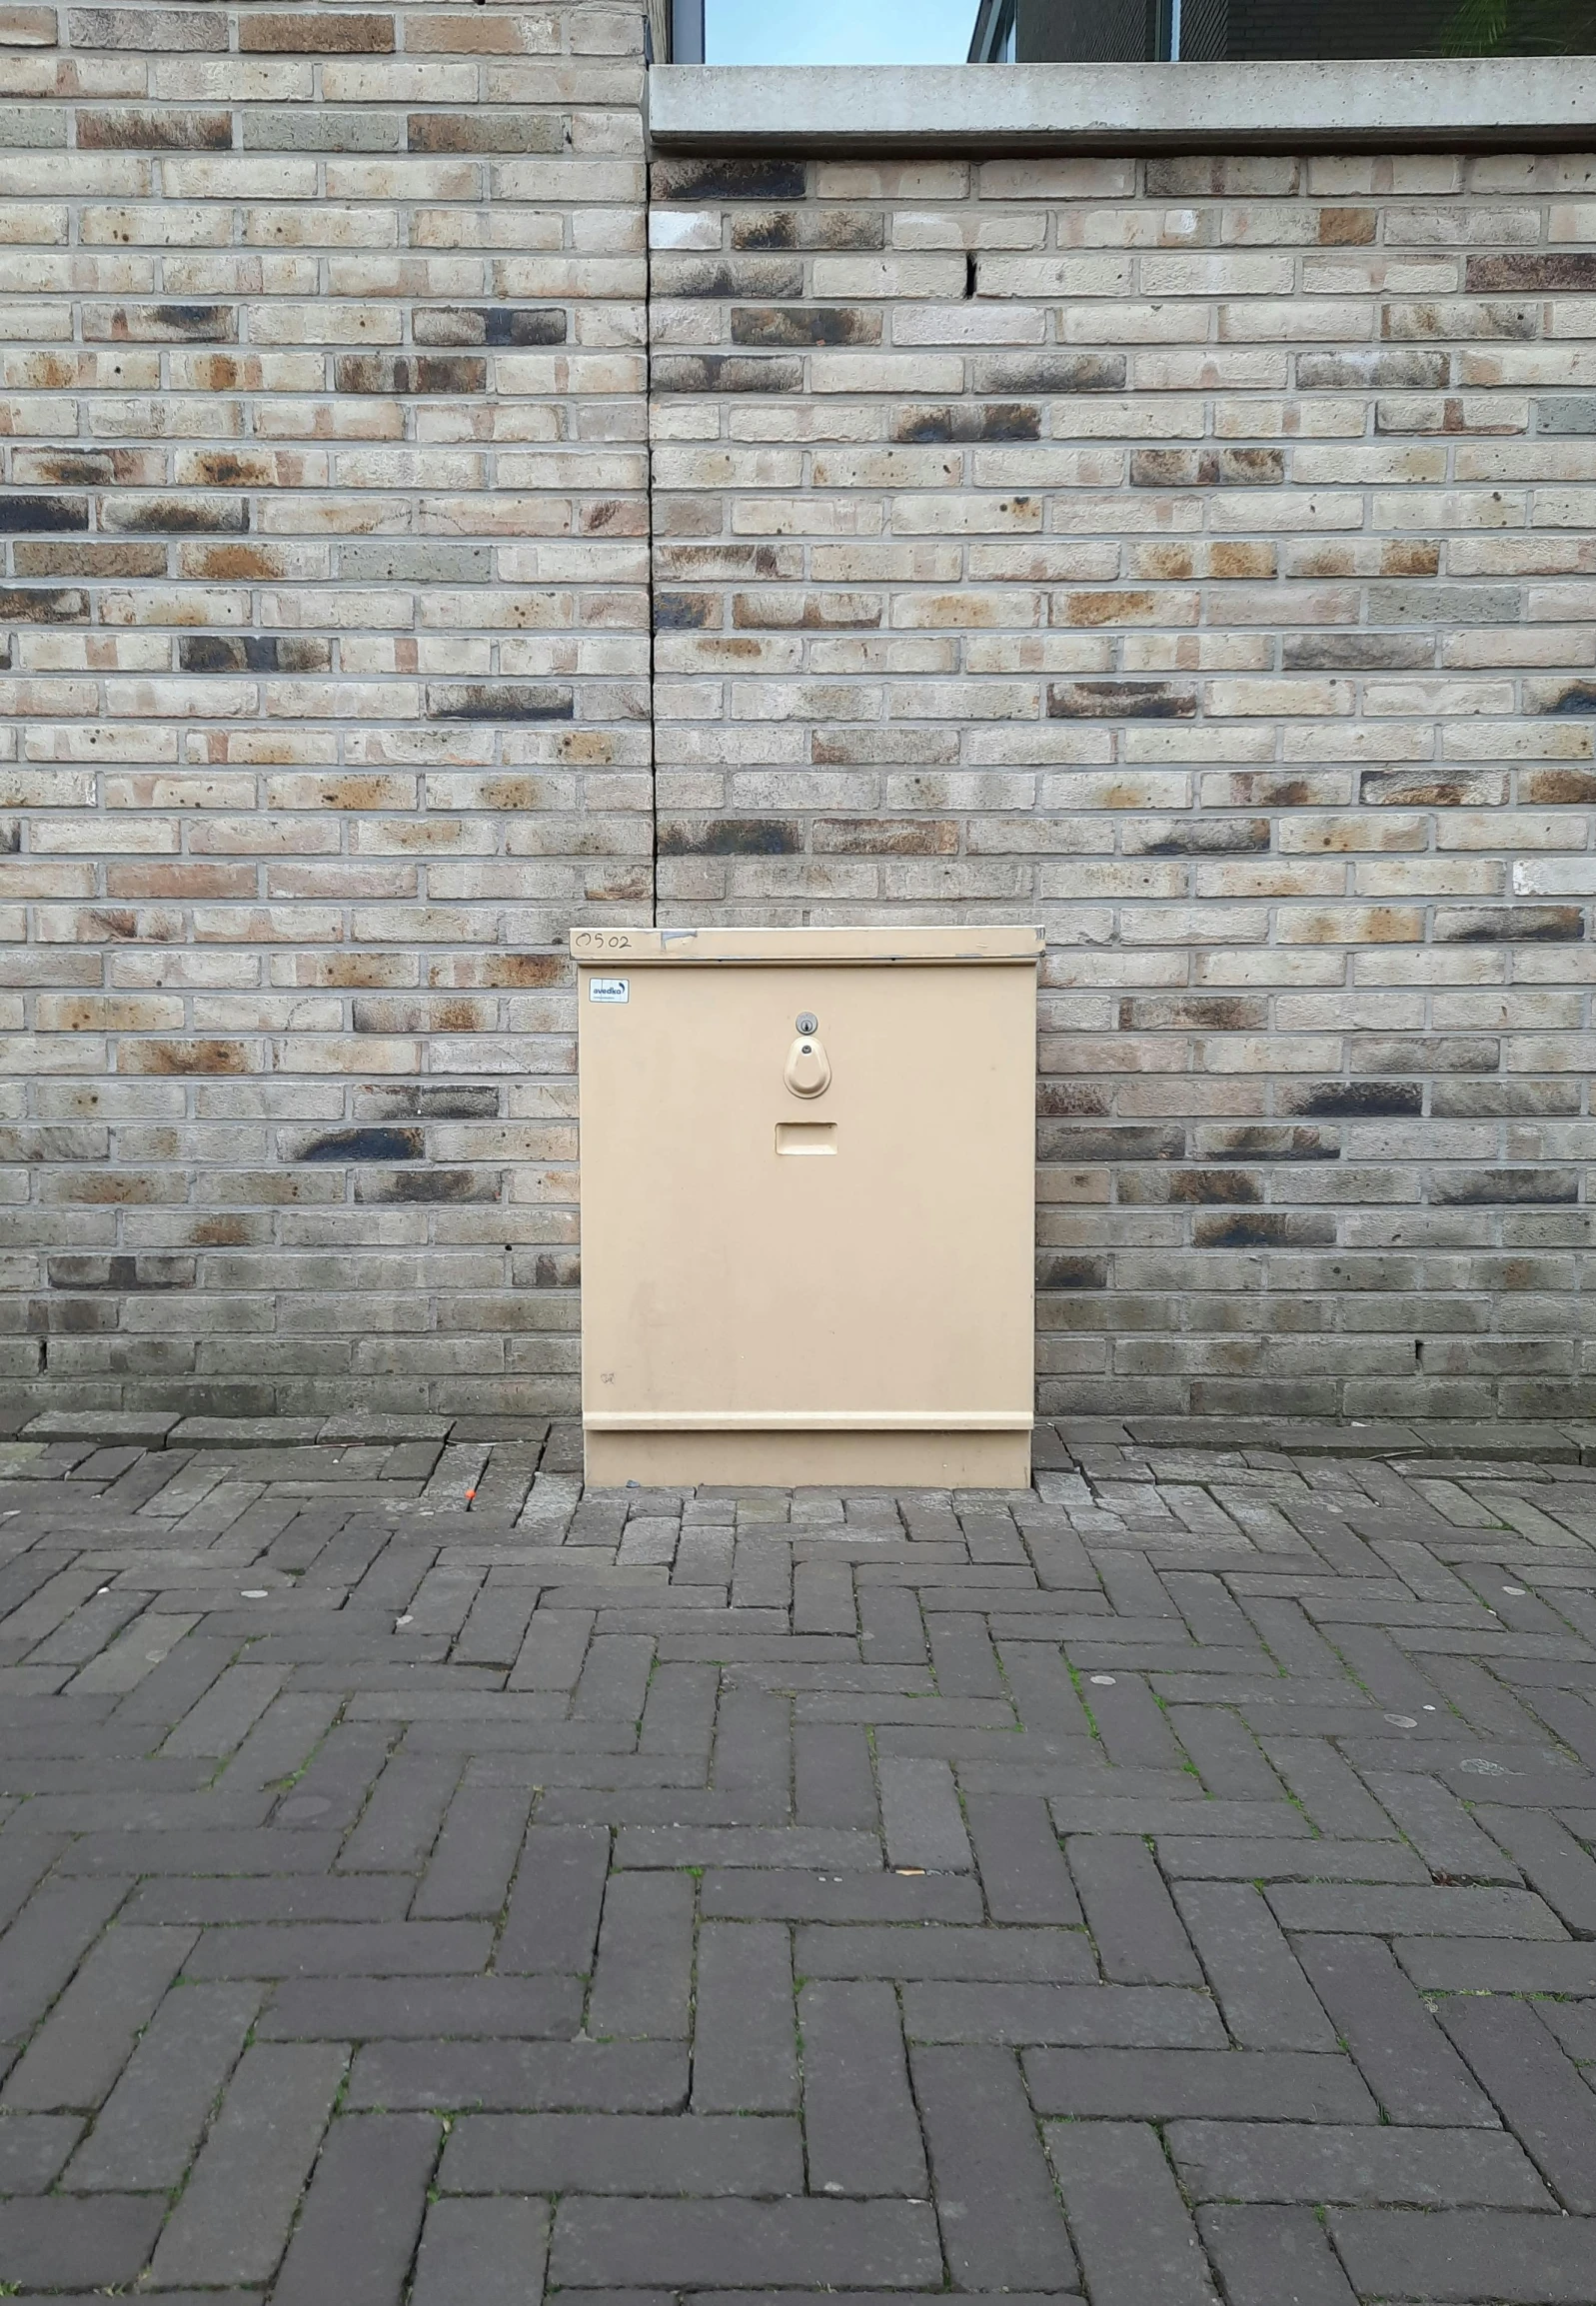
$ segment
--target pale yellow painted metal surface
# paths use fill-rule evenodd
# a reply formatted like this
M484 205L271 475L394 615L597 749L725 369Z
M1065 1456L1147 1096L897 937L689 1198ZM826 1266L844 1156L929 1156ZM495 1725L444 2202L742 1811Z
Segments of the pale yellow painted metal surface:
M572 932L579 969L584 1293L583 1390L590 1481L950 1484L1017 1484L1027 1480L1031 1423L1035 975L1039 931L981 929Z

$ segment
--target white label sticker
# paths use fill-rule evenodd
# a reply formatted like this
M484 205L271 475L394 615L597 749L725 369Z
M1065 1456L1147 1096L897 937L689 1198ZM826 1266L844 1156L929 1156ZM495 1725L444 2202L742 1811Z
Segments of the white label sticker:
M630 997L630 981L624 978L593 977L590 981L590 1000L595 1003L626 1004Z

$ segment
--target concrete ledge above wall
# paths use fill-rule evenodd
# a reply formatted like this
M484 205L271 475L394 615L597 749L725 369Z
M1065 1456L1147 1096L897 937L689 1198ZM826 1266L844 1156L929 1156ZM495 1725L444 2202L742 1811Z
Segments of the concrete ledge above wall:
M1596 60L1549 57L1346 62L906 67L783 67L661 66L650 74L650 128L661 151L1059 151L1106 152L1136 149L1479 148L1596 147Z

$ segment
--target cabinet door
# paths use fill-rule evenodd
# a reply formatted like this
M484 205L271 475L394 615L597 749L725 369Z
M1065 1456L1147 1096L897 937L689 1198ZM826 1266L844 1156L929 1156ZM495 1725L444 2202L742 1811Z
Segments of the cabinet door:
M975 1413L1030 1411L1035 972L1027 966L633 966L623 999L582 999L581 1082L585 1409L602 1415L679 1412L693 1423L779 1412L784 1423L863 1424L874 1414L957 1423ZM788 1083L789 1066L801 1087L830 1070L817 1094L799 1097Z

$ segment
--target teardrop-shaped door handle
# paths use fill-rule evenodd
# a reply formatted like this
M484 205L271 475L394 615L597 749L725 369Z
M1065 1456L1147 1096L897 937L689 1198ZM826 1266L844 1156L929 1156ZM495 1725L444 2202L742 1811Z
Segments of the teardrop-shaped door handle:
M789 1090L798 1097L811 1099L824 1093L831 1081L831 1069L821 1044L815 1035L798 1036L791 1046L784 1073L784 1079Z

